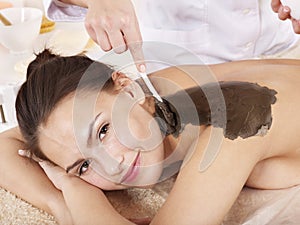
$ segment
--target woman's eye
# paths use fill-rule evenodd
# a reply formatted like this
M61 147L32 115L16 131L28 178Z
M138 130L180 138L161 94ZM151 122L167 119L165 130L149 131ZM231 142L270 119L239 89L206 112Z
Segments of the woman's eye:
M90 164L90 160L87 160L83 162L79 169L79 176L80 176L85 173L88 169Z
M101 140L102 142L104 138L107 133L109 128L109 124L107 124L103 126L100 130L98 135L99 135L100 142Z

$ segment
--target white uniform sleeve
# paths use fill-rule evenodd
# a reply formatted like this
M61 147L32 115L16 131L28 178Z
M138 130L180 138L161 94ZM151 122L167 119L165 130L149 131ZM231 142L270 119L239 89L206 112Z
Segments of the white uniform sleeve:
M73 5L66 4L61 2L58 0L43 0L43 1L45 12L46 17L51 20L56 21L68 21L79 22L84 20L87 10L86 8L81 7Z

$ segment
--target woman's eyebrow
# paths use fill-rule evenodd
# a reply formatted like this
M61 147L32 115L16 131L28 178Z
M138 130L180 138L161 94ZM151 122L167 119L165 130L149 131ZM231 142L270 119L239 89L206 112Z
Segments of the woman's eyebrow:
M79 159L71 165L66 168L66 173L67 173L75 167L80 164L84 161L86 160L84 159Z
M102 113L101 111L97 116L96 114L96 116L92 122L90 123L89 128L87 143L87 146L90 146L91 144L92 137L93 131L94 126L99 117Z
M101 111L99 114L97 114L93 121L90 123L89 128L87 143L87 145L88 147L91 143L93 131L94 126L99 117L102 113ZM66 168L66 173L67 173L75 167L84 161L86 160L84 159L79 159L71 165Z

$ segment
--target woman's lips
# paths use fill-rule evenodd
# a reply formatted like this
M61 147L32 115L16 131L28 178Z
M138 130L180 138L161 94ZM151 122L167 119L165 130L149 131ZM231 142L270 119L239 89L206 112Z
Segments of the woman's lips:
M139 151L135 159L127 171L127 172L123 178L122 179L121 183L126 183L124 184L132 182L137 176L139 172L140 160L140 153Z

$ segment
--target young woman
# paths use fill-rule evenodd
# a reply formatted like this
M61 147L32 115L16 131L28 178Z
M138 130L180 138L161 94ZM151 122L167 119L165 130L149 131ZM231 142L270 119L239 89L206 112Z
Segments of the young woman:
M124 74L102 64L81 56L65 57L56 56L45 51L29 66L27 74L28 78L19 91L16 104L19 127L1 134L1 162L0 185L35 205L53 214L61 224L131 224L131 222L118 214L110 204L101 190L113 190L136 186L148 186L167 178L172 174L179 172L176 182L166 202L153 219L150 224L220 224L244 186L265 189L273 189L290 187L300 183L300 162L298 130L300 125L300 119L296 116L299 109L300 62L296 60L243 61L209 66L209 70L202 66L189 66L173 67L156 72L150 75L151 80L164 100L164 104L152 97L141 81L137 82L131 80ZM18 149L28 149L34 156L43 161L40 165L18 155ZM209 71L214 74L219 82L210 83L205 75ZM191 77L200 77L201 89ZM41 165L48 176L42 172Z

